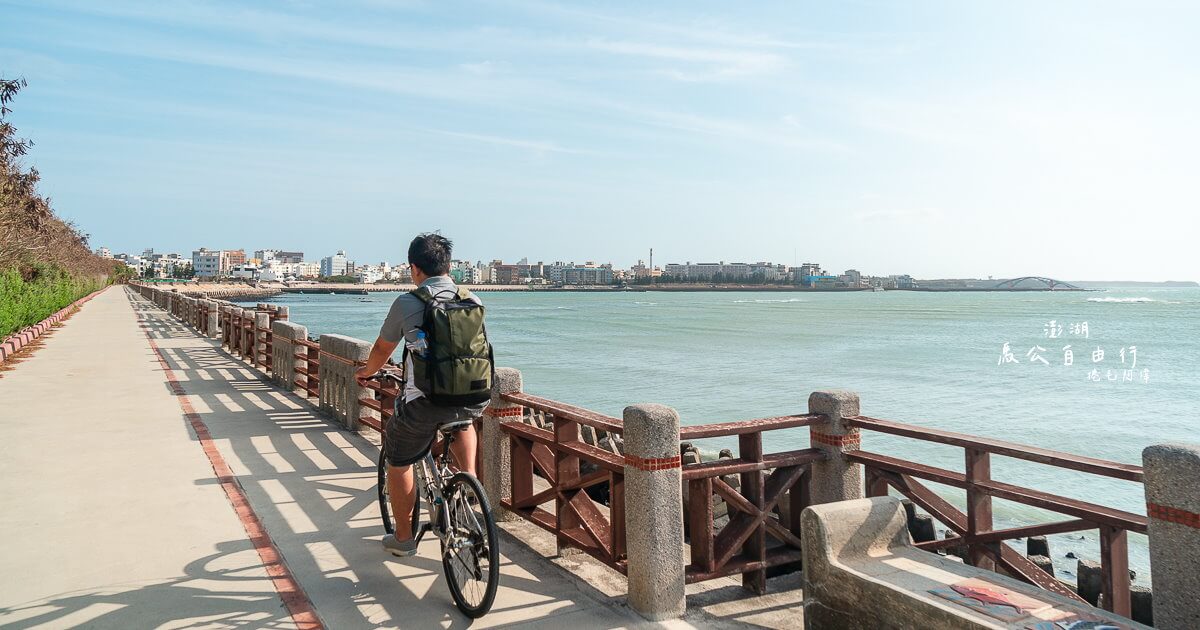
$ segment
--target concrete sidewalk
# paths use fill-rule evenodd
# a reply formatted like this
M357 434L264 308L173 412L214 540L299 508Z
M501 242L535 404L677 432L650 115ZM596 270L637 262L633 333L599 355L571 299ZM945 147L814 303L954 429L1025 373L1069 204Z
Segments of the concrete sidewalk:
M326 422L307 401L266 384L262 374L250 369L142 299L116 287L99 296L45 341L47 345L0 377L0 583L0 627L295 627L217 477L159 364L161 354L239 482L252 507L326 627L538 627L608 628L650 625L562 574L560 569L516 542L503 545L501 587L492 613L472 624L455 609L444 581L436 539L422 544L420 555L400 562L379 550L382 530L375 501L375 445Z

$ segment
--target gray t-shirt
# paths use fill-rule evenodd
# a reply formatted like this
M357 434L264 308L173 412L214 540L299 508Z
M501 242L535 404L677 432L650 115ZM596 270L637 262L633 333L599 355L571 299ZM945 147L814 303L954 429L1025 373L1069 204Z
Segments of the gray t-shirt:
M406 292L396 298L392 305L379 333L379 337L389 342L398 343L402 341L408 343L416 341L416 330L424 321L424 303L418 298ZM456 296L457 286L449 276L437 276L429 278L419 286L428 288L437 299L449 300ZM424 396L410 378L406 380L405 401L408 402ZM414 372L410 359L405 362L405 374L410 375ZM472 298L476 303L483 303L473 294Z

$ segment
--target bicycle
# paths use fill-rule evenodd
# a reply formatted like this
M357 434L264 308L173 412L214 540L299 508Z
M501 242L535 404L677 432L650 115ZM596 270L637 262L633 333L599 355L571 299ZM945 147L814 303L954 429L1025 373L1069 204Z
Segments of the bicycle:
M420 462L413 464L416 486L412 523L412 535L419 543L426 533L431 533L440 540L443 568L455 605L469 618L479 618L489 611L495 599L499 578L498 532L494 517L479 480L471 474L455 470L452 465L451 448L455 434L471 425L471 421L466 420L439 426L440 448L435 456L433 447ZM386 535L394 535L395 530L387 484L386 444L383 444L378 463L378 494L380 510ZM385 379L397 382L401 397L404 389L402 377L394 372L382 372L373 377L382 383ZM422 523L419 519L422 504L426 505L431 521ZM393 420L388 418L381 435L386 443L386 423Z

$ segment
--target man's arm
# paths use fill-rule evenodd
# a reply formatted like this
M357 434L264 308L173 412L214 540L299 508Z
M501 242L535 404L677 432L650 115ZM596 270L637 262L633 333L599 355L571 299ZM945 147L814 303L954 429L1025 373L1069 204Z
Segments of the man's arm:
M373 345L365 365L356 372L355 376L361 386L366 386L365 380L379 371L391 356L400 343L386 340L382 337L378 337Z

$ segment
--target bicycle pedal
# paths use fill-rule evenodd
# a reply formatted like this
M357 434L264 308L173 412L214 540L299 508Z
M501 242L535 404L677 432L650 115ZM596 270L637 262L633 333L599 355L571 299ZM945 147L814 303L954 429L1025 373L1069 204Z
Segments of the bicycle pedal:
M419 528L417 534L415 538L418 544L420 543L426 533L431 531L431 523L423 523Z

